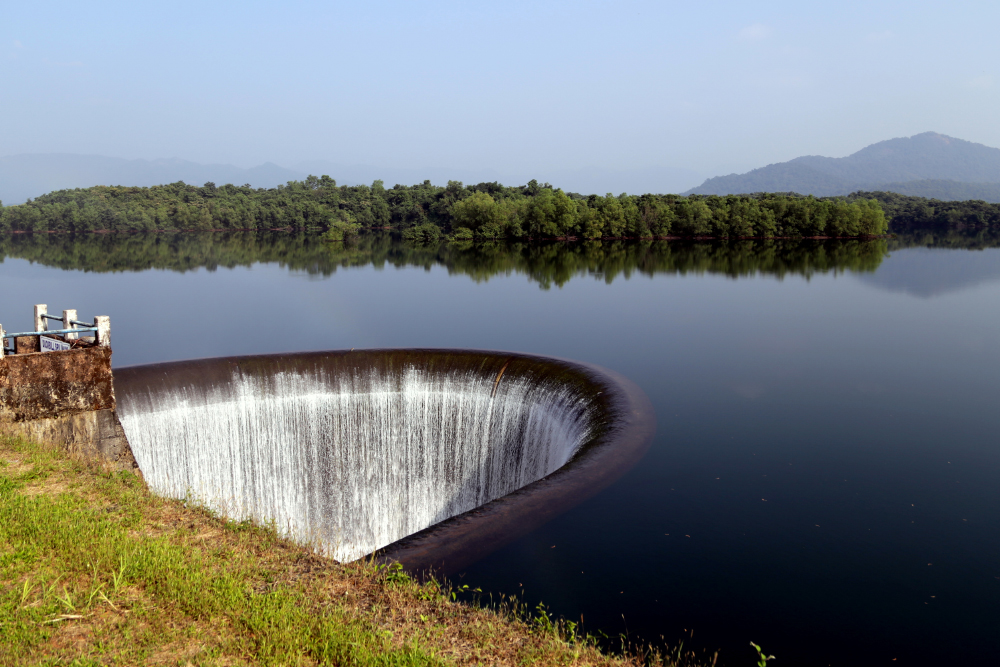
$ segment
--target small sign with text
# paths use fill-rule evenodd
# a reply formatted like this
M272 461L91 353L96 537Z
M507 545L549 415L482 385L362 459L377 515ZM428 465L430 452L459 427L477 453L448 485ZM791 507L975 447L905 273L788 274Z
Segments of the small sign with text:
M65 341L41 336L40 339L40 347L42 352L57 351L63 351L71 349L71 344Z

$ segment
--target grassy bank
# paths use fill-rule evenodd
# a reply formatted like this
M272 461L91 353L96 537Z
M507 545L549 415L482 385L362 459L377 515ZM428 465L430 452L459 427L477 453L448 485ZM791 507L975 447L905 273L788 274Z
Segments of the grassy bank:
M612 657L603 654L564 625L514 614L515 601L498 611L453 602L450 589L436 582L417 584L397 569L361 564L339 565L278 537L273 530L217 518L205 510L151 495L138 477L70 459L48 447L0 437L0 664L89 665L119 664L220 665L264 664L325 665L550 665L695 664L692 655L679 660L661 656Z

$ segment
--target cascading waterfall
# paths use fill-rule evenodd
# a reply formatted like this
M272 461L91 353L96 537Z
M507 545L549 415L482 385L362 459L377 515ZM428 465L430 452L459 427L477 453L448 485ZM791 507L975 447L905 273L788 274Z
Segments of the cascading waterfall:
M339 561L354 560L412 534L522 488L564 466L582 446L605 429L608 417L598 400L602 387L571 374L565 366L528 357L487 354L390 351L299 355L291 362L278 357L208 360L205 375L199 375L198 362L179 362L180 371L170 372L172 364L116 371L119 414L131 446L150 489L165 496L193 499L233 519L272 523L285 535L311 544Z

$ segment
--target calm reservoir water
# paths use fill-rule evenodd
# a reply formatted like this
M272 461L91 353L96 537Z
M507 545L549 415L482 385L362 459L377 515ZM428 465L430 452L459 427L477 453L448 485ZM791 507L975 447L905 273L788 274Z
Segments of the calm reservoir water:
M5 237L2 243L0 321L8 331L30 329L32 303L111 316L115 366L248 353L375 347L457 347L514 350L593 362L623 373L645 389L657 411L658 433L648 456L616 485L468 569L457 581L493 594L520 594L530 607L542 601L556 614L583 621L587 630L720 652L720 665L752 665L751 639L778 656L777 665L930 665L993 664L1000 646L1000 250L905 247L906 243L769 243L480 247L409 247L382 236L331 251L306 234L96 237Z

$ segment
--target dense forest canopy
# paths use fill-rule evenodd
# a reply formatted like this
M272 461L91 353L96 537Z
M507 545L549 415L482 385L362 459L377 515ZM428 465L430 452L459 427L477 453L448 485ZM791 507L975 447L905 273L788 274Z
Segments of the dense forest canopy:
M905 232L918 229L925 230L967 230L1000 227L1000 204L986 202L981 200L947 201L908 196L891 192L856 192L847 199L878 200L890 222L890 230L894 232Z
M426 181L420 185L386 188L380 180L369 186L339 186L329 176L312 177L270 189L208 183L198 188L181 182L155 187L102 186L53 192L21 205L0 208L0 231L58 231L62 232L237 229L393 227L408 231L409 236L432 238L443 232L465 238L497 239L598 238L872 236L887 233L887 221L877 200L857 197L820 199L789 194L767 194L718 196L640 195L579 195L533 181L523 186L510 187L491 182L469 186L453 181L443 188Z

